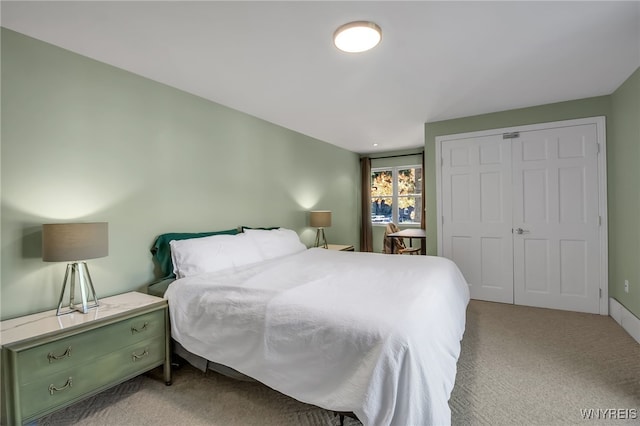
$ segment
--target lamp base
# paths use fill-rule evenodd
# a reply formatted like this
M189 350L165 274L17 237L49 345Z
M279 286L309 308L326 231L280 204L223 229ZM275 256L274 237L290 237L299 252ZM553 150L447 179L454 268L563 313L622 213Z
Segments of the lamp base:
M321 246L326 249L328 248L328 247L325 235L324 228L321 227L317 229L316 237L314 245L315 247L319 247Z
M92 281L87 267L86 262L74 262L68 264L65 275L56 315L58 316L68 314L74 312L80 312L84 314L88 313L89 309L99 306L98 300L96 296ZM76 305L75 300L75 294L76 274L78 279L81 298L81 304ZM68 306L63 308L63 301L65 294L66 287L68 282L70 282L69 289L69 302Z

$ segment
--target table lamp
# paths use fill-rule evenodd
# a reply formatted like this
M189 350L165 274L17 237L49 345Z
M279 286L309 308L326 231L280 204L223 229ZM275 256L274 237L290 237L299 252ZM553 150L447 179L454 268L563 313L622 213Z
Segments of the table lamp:
M325 227L331 227L331 211L311 211L310 216L310 226L318 228L317 230L315 242L314 246L318 248L321 244L325 249L328 248L324 230Z
M42 235L43 261L50 262L68 261L56 315L62 315L77 311L86 314L89 310L99 305L88 269L85 260L108 256L108 222L98 222L96 223L82 223L42 224ZM67 284L69 282L69 306L63 309L63 301ZM76 306L75 302L76 290L75 285L78 280L81 299L81 304Z

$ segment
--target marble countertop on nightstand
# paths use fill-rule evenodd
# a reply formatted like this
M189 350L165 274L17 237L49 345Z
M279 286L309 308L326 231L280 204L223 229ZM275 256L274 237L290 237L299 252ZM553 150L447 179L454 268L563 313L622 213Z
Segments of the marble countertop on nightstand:
M165 303L164 299L139 292L131 292L99 299L99 306L91 309L85 314L77 312L56 316L56 308L52 310L7 320L0 322L0 342L2 346L46 334L74 328L96 320L100 320L135 309L161 303Z

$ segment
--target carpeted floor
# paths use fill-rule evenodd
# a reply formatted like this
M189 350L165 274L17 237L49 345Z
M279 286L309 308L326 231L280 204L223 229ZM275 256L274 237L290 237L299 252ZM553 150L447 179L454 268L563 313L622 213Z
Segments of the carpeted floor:
M450 402L453 425L483 425L638 424L640 420L640 345L609 317L485 302L472 301L467 311L467 328L464 336L456 383ZM139 377L42 419L38 423L42 425L218 425L222 426L281 425L338 425L338 418L331 412L295 401L258 383L235 381L211 372L204 374L188 365L174 371L174 385L167 387L162 383L160 369ZM357 420L346 419L345 425L360 426ZM583 418L589 411L595 416L589 420Z

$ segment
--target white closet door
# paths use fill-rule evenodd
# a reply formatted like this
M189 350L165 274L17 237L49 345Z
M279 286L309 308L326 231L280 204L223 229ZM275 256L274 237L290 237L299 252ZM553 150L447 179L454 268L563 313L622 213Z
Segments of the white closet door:
M444 141L441 147L442 161L441 174L442 196L442 255L453 260L460 268L469 284L472 298L491 301L513 303L513 282L511 188L511 140L504 140L501 134L467 139Z
M577 126L522 132L518 138L512 139L513 207L514 292L516 304L595 313L599 312L600 259L597 142L597 133L595 123Z

